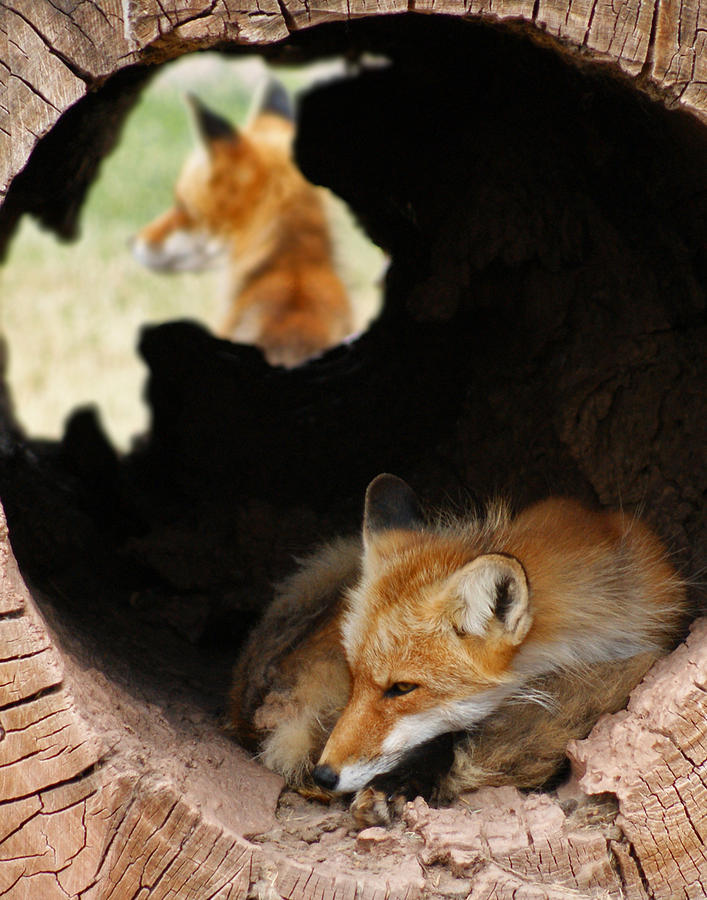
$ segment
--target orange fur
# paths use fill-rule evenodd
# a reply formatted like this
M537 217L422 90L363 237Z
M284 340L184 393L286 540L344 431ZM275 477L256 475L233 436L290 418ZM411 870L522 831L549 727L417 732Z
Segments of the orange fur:
M135 256L146 265L161 270L199 270L226 257L228 277L228 308L219 332L223 337L260 347L272 365L294 366L340 342L353 330L349 297L334 268L330 232L320 190L305 180L292 159L293 124L287 117L261 111L243 131L211 136L186 160L175 187L175 206L144 227L132 242Z

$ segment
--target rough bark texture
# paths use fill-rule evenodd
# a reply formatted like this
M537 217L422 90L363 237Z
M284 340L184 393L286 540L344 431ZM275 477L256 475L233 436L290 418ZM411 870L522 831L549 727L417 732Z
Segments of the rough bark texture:
M352 834L344 807L323 808L287 793L275 809L281 782L251 761L218 730L218 717L236 648L294 554L335 533L357 528L364 484L382 469L401 473L430 501L468 503L500 490L522 504L551 492L576 494L600 504L640 508L670 543L687 577L705 567L705 295L707 291L707 68L705 11L699 4L523 2L346 3L116 2L65 4L8 0L0 11L2 100L0 233L6 242L20 214L28 211L65 238L75 234L82 197L153 65L198 47L259 48L278 60L310 59L331 52L386 54L392 64L316 90L302 104L297 154L308 176L340 192L391 256L384 314L364 338L292 373L268 368L257 351L217 340L193 324L171 324L145 331L140 348L150 370L151 432L132 455L119 459L90 413L78 412L58 445L33 442L16 429L3 391L0 487L15 553L33 591L27 594L4 530L0 544L0 893L12 897L472 897L705 897L705 824L707 623L699 620L686 644L649 674L625 713L607 719L572 751L577 779L554 795L526 796L504 788L470 794L454 809L435 810L416 800L398 827Z

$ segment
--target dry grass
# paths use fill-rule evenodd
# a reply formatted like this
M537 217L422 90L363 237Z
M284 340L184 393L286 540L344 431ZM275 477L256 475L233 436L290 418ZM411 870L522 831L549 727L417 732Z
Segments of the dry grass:
M79 405L96 405L110 437L119 448L129 447L131 437L144 431L148 423L142 393L146 369L134 350L142 325L187 317L213 327L222 312L221 273L165 275L143 269L131 256L126 245L130 235L170 204L172 186L182 160L192 143L182 99L184 90L192 90L214 108L239 123L245 117L250 98L264 71L260 60L232 60L212 53L185 58L163 70L147 89L127 123L120 145L106 162L83 210L81 239L64 246L25 218L14 240L7 263L1 273L0 327L9 345L8 379L18 416L30 436L60 437L67 414ZM358 305L361 323L372 316L378 301L377 281L383 268L383 255L355 230L345 210L334 213L343 275ZM321 69L277 72L293 92L323 73Z

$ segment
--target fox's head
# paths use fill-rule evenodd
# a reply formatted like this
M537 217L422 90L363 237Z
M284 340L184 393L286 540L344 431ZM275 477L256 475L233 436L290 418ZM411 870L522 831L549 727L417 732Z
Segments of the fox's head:
M132 250L138 261L151 268L166 271L198 271L220 264L235 239L247 244L253 231L255 241L263 241L263 230L267 228L266 206L273 193L280 190L279 184L295 170L290 157L295 125L286 107L286 92L277 82L272 82L263 99L252 113L250 121L242 130L236 127L191 95L187 97L194 123L197 141L195 148L185 161L176 182L174 205L139 231L132 242Z
M445 733L468 729L490 712L515 687L509 672L510 662L529 631L532 620L528 581L520 561L499 551L489 552L482 528L474 538L473 529L425 528L416 496L405 482L391 475L379 475L367 488L364 513L362 577L350 594L342 628L342 640L351 674L351 696L332 732L313 773L314 781L328 789L349 793L366 785L374 776L393 770L413 748Z

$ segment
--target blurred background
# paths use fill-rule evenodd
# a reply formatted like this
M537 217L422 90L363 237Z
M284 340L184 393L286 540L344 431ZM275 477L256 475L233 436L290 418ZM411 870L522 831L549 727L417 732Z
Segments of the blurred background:
M132 234L171 205L174 181L194 141L183 95L188 90L235 124L242 124L268 70L261 58L231 58L214 52L186 56L158 71L129 117L116 150L105 160L83 208L80 240L63 245L24 216L0 274L0 330L9 346L8 379L16 412L27 433L33 437L59 438L67 415L79 405L97 405L106 433L119 450L129 449L132 438L144 432L149 424L142 394L146 370L135 349L141 326L188 317L213 329L220 320L225 306L222 271L164 274L148 270L133 259L127 243ZM379 309L385 256L357 227L344 204L330 195L329 209L339 272L353 299L358 329L364 328ZM272 70L294 97L313 83L330 79L344 72L344 63L330 62L310 66Z

